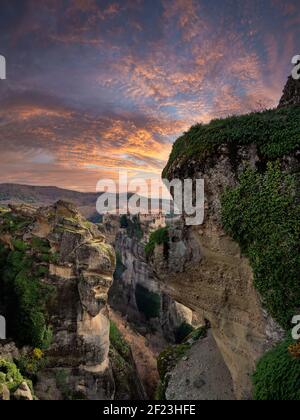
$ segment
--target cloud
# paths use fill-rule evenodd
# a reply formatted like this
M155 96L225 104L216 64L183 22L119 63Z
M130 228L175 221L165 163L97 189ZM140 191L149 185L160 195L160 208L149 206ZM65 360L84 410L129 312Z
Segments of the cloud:
M1 42L8 59L8 79L5 84L0 83L0 130L1 158L0 181L44 183L72 188L93 190L98 178L107 175L114 176L118 168L126 168L132 173L159 174L167 161L172 142L195 122L208 122L213 118L276 106L290 68L291 57L296 53L299 36L299 13L296 0L283 3L277 0L234 2L191 0L133 0L129 1L85 0L58 0L24 1L18 11L13 0L9 2L4 1L0 19L6 30L0 28Z

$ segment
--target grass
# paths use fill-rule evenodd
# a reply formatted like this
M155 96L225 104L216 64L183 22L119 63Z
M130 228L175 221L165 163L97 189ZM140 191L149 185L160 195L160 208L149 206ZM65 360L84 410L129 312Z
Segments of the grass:
M190 158L196 159L200 161L216 154L217 149L220 145L227 144L234 147L241 145L245 145L256 144L261 157L268 160L276 159L297 149L300 145L300 107L294 106L285 108L269 110L240 116L233 116L223 119L217 119L212 121L208 124L198 124L194 126L174 143L170 157L166 167L163 172L163 178L168 178L169 172L172 166L176 162L180 162L181 166Z

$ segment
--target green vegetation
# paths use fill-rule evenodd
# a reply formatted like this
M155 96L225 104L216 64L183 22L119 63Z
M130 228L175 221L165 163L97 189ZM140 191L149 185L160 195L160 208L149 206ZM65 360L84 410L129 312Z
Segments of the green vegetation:
M46 360L44 356L44 354L42 350L38 348L34 348L31 353L21 357L20 359L16 360L16 364L22 375L25 376L35 382L38 372L46 366Z
M194 328L189 324L185 322L183 322L175 331L175 340L177 344L179 344L183 342L194 330Z
M187 351L191 348L191 345L187 343L183 343L179 345L170 346L161 353L158 358L157 364L158 370L161 380L164 380L166 376L176 365L185 355Z
M235 188L226 190L222 198L222 217L225 230L239 243L244 254L249 258L254 274L255 286L262 296L263 302L269 313L284 327L288 330L292 318L299 308L300 296L299 280L300 264L300 254L299 250L300 238L300 203L295 199L296 189L295 179L280 170L279 164L269 164L265 175L249 169L245 171L240 178L240 184Z
M289 345L295 343L290 337L277 346L272 350L264 355L262 359L258 362L257 369L253 377L254 391L254 399L259 400L300 400L300 363L299 359L293 358L288 350Z
M128 344L124 339L122 335L118 329L115 323L111 321L110 324L110 341L111 345L119 354L123 359L128 360L128 359L130 355L130 348Z
M20 232L24 229L30 224L30 220L21 216L11 213L11 211L6 211L2 212L1 211L1 216L0 233L4 232L8 232L12 233L16 232Z
M207 336L207 327L206 326L195 329L187 335L183 341L179 344L167 347L163 352L161 352L157 360L157 366L160 378L160 381L156 390L155 400L166 400L165 394L168 384L169 378L169 374L176 366L181 359L186 355L187 351L191 348L194 343L203 338Z
M276 159L297 149L300 145L300 107L295 106L279 109L277 109L240 116L234 116L223 119L216 119L205 125L199 124L194 126L175 142L169 161L163 173L163 177L166 178L169 170L174 162L178 159L183 163L190 158L201 160L216 154L217 148L223 144L227 144L233 148L239 145L257 144L260 155L264 158L269 159Z
M6 318L10 320L8 326L8 334L21 345L30 345L34 347L46 348L50 343L52 336L51 331L47 325L47 312L46 307L47 303L53 294L53 289L48 286L41 281L47 271L46 267L42 267L36 264L37 257L28 253L26 244L22 245L21 241L18 240L14 251L10 251L0 244L0 287L1 291L0 302L5 309Z
M140 312L144 314L147 320L159 317L160 312L161 302L160 296L156 293L150 291L146 288L138 284L136 287L135 294L137 305Z
M157 230L150 235L149 241L146 245L145 247L145 251L147 258L150 258L153 254L156 245L164 245L164 255L167 256L169 243L169 234L168 229L169 228L165 227Z
M24 382L27 382L30 388L32 389L32 385L31 382L24 378L15 364L2 359L0 359L0 385L2 384L6 385L11 392L13 392L17 390L20 385Z

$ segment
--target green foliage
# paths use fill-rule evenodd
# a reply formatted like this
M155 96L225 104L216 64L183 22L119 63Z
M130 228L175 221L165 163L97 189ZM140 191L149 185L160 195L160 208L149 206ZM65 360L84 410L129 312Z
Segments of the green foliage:
M47 268L36 264L33 256L26 254L26 247L18 246L19 250L9 251L2 244L0 247L0 258L1 262L0 271L0 285L1 291L0 302L5 309L7 319L9 319L8 328L8 333L21 345L31 345L34 347L46 348L50 343L52 334L47 325L47 312L46 307L47 303L53 294L53 289L39 281L47 273Z
M36 380L36 377L38 373L41 369L45 368L46 364L46 359L44 358L44 354L42 350L37 348L35 348L31 353L21 357L21 358L16 361L17 366L20 371L22 375L32 380Z
M295 196L296 185L293 177L282 172L278 164L269 164L265 175L249 169L245 171L240 178L239 185L235 188L226 190L222 198L222 215L224 228L240 245L245 255L249 258L254 274L255 286L262 296L264 305L272 316L285 328L289 328L291 320L299 308L300 296L299 280L300 266L300 206Z
M20 232L24 229L30 224L30 220L23 217L11 213L11 211L6 211L8 212L1 212L0 231L1 232L8 232L12 233L17 231Z
M144 287L138 284L136 287L135 293L136 301L139 311L144 314L147 320L159 317L160 312L161 302L160 296L156 293L150 291Z
M161 352L158 358L157 363L158 370L161 380L164 380L168 372L170 372L185 355L187 351L191 348L191 344L186 343L178 345L172 346L167 347L163 352Z
M145 247L145 251L147 258L150 258L154 251L156 245L164 245L164 253L166 254L168 249L169 241L169 234L168 229L169 228L165 227L157 230L150 235L149 241L146 245Z
M28 247L26 243L19 239L15 239L17 240L13 240L12 243L15 250L23 252L27 250Z
M69 375L67 370L65 369L58 369L56 372L56 384L61 393L64 400L72 400L72 393L69 384Z
M126 215L122 215L120 219L120 227L124 229L126 229L128 237L135 238L141 240L143 237L143 233L139 219L136 215L131 218L127 217Z
M207 333L207 327L205 326L203 327L202 327L195 329L186 337L185 341L190 340L195 342L202 338L206 337Z
M130 355L130 348L128 344L125 340L114 322L110 321L110 341L111 345L119 354L123 359L128 360Z
M253 376L254 392L254 400L300 400L300 360L292 357L288 350L289 345L295 342L290 338L288 338L262 357L262 359L258 362L256 371Z
M10 391L14 392L20 386L23 381L24 383L24 379L20 372L15 364L2 359L0 359L0 384L4 384L7 386Z
M189 324L185 322L183 322L175 331L175 340L177 344L179 344L183 342L185 338L191 334L194 330L194 328Z
M155 398L153 398L157 401L165 401L166 399L166 395L165 395L167 387L167 382L165 381L160 380L157 386L155 393Z
M233 147L240 145L256 144L261 156L268 159L276 159L297 149L300 145L300 108L296 106L279 109L270 110L263 112L253 113L241 116L233 116L223 119L216 119L205 125L199 124L194 126L186 133L175 142L169 161L163 173L163 177L166 178L169 170L174 162L179 160L183 163L190 158L204 159L215 154L218 147L223 144L227 144Z
M48 253L50 250L50 246L48 240L37 237L33 237L31 241L31 245L33 249L40 252L41 253Z

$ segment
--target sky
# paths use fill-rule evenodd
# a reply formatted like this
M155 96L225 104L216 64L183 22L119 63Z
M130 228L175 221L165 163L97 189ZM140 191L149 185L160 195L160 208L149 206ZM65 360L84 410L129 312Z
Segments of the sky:
M0 54L6 57L8 79L0 81L0 184L5 182L38 185L52 185L82 191L95 191L97 180L105 178L116 178L118 169L128 170L130 177L159 177L167 161L173 142L193 124L233 114L239 114L277 106L287 78L292 69L291 58L299 53L300 25L299 0L77 0L0 0Z

